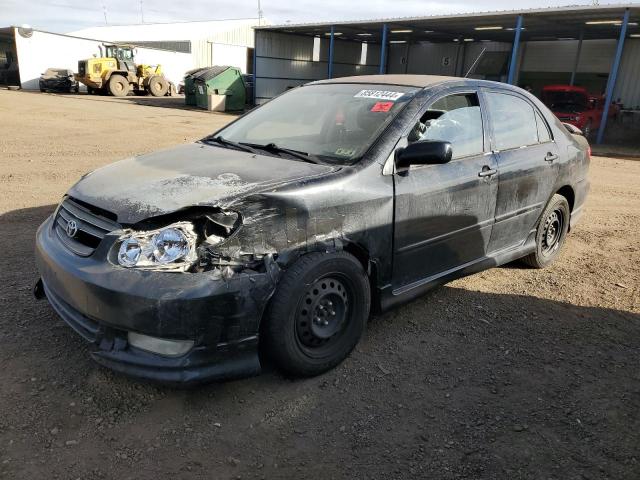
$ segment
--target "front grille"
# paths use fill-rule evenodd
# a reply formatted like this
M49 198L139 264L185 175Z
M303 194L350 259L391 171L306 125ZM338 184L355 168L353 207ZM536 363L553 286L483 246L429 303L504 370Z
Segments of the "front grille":
M122 227L113 220L108 218L104 215L89 209L91 208L80 203L68 197L63 200L57 212L54 227L57 235L63 245L76 254L82 256L90 256L98 246L103 238L110 232Z

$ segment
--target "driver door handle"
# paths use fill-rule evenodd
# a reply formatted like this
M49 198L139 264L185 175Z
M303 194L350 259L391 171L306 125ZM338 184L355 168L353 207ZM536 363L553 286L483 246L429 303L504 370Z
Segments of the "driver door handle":
M494 175L499 171L496 169L492 169L488 166L486 165L484 166L483 166L481 171L478 174L479 177L489 177Z
M551 153L553 152L548 152L545 157L545 161L550 162L552 162L558 158L558 155Z

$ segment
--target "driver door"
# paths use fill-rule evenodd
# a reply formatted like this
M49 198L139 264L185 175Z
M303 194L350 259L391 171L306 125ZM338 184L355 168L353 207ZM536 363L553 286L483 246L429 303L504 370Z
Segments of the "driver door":
M406 143L423 140L443 140L452 143L453 159L447 164L414 166L408 170L394 173L395 193L395 208L393 290L405 290L422 284L468 265L486 255L494 220L498 184L496 160L489 147L489 138L486 132L486 118L477 91L464 90L445 93L427 106L421 113L420 118L406 138Z

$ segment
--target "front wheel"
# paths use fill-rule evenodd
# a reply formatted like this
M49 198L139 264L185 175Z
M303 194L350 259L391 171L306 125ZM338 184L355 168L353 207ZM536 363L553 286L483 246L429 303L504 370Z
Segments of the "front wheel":
M124 97L128 95L129 91L129 84L127 80L121 75L112 75L109 80L108 86L109 92L112 95L118 97Z
M330 370L346 358L358 342L364 332L370 309L370 288L368 279L362 266L356 258L345 252L330 253L311 253L302 257L286 271L277 288L265 316L262 331L266 352L275 362L280 369L297 376L314 376Z
M159 75L154 75L149 79L148 84L148 90L151 95L155 97L161 97L165 96L168 90L169 86L167 80L163 77Z
M536 250L532 253L522 259L524 263L535 268L543 268L551 264L556 259L565 240L568 230L570 218L570 210L569 205L565 197L555 193L542 215L536 231Z

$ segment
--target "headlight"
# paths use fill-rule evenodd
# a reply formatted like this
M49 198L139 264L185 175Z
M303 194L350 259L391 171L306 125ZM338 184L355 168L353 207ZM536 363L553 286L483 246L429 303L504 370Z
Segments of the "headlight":
M129 268L133 267L144 268L178 268L184 270L188 269L197 260L196 245L198 237L191 222L179 222L157 230L141 232L129 231L119 239L120 244L117 256L118 262L121 266Z
M170 263L183 258L188 255L190 247L189 242L185 235L178 228L168 228L160 231L152 240L154 249L153 256L157 262L163 264Z

